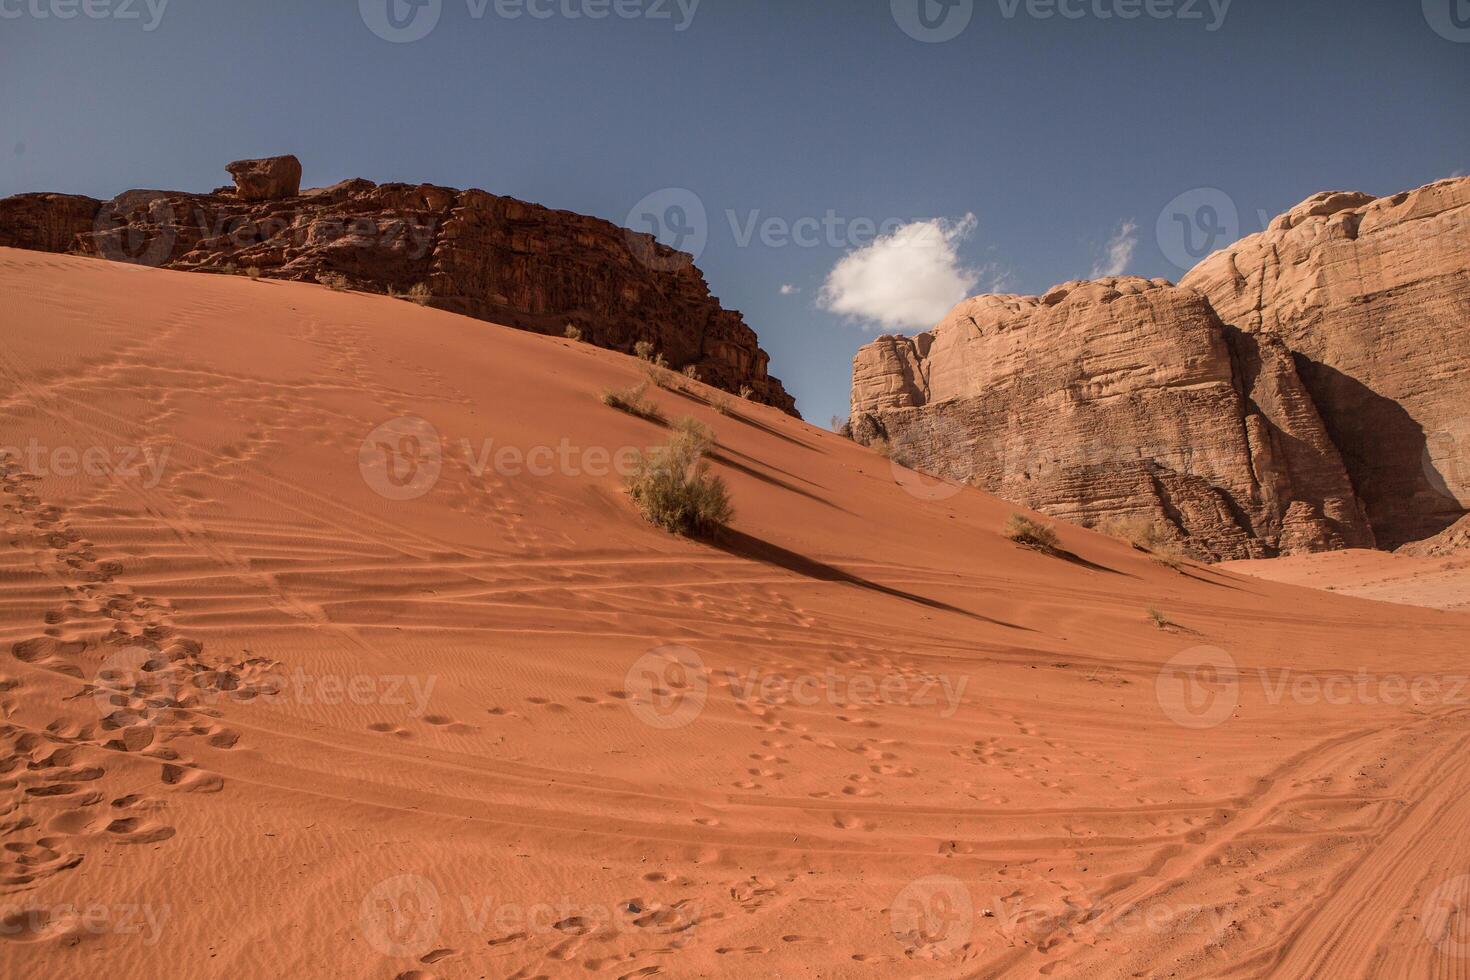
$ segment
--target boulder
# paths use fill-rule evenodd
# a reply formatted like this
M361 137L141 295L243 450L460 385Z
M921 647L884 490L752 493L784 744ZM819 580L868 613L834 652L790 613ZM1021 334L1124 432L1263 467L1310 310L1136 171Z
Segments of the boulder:
M225 167L234 179L236 196L242 201L252 202L277 200L296 196L299 192L302 170L301 162L293 155L234 161Z

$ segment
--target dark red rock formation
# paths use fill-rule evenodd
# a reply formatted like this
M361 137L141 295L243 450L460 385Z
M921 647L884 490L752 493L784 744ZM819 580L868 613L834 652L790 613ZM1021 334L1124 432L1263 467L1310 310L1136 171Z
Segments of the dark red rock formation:
M231 164L238 186L204 194L134 190L107 202L69 195L27 194L0 201L0 245L88 255L191 271L218 272L255 267L263 277L307 281L341 278L351 289L405 293L420 285L429 291L429 305L524 329L560 336L571 323L591 344L630 353L639 340L650 340L676 370L693 365L706 382L733 392L748 386L754 399L796 415L794 400L767 371L768 357L739 313L722 308L690 257L610 222L474 190L463 191L434 185L376 184L360 178L295 194L290 165L278 159Z

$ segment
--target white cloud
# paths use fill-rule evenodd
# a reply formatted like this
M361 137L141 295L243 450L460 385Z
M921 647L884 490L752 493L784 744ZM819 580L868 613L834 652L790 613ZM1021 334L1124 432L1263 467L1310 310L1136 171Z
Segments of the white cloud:
M800 292L800 288L792 284L783 284L780 288L781 295L792 295Z
M1121 222L1117 231L1105 246L1105 255L1094 264L1091 274L1091 278L1098 278L1118 276L1124 273L1131 262L1138 243L1137 224L1129 219Z
M969 296L981 279L981 271L961 267L956 247L973 233L978 223L973 213L959 220L939 219L909 223L840 259L827 277L818 302L822 308L882 328L927 329L943 318L954 306Z

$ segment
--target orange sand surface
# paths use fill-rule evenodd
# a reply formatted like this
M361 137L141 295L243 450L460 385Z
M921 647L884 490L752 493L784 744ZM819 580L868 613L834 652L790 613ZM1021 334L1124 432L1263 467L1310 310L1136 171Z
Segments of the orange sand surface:
M1317 588L1380 601L1464 611L1470 610L1470 554L1445 557L1419 557L1386 552L1356 549L1308 555L1295 555L1276 559L1230 562L1218 566L1267 580Z
M737 515L716 545L670 537L638 517L609 458L666 439L666 427L602 406L598 393L642 376L635 359L380 297L0 249L0 542L0 974L9 977L1180 977L1465 977L1470 957L1470 688L1470 615L1370 602L1190 564L1173 569L1114 539L1060 525L1060 555L1023 549L1000 534L1012 505L912 474L835 435L748 402L719 415L702 385L653 395L668 419L690 414L713 428Z

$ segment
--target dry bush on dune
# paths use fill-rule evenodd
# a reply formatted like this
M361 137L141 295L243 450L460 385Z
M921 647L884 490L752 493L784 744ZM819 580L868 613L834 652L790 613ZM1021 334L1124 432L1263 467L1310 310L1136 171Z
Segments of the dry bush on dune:
M1031 519L1019 513L1012 513L1007 521L1003 533L1006 538L1014 542L1036 550L1051 551L1055 549L1057 544L1057 534L1052 526Z
M408 293L408 298L417 304L423 306L427 305L431 297L431 293L429 287L426 283L420 282L412 287Z
M676 375L669 368L662 354L656 354L644 364L645 376L648 382L656 387L672 391L675 387L675 381Z
M576 342L582 341L583 337L582 331L575 324L569 323L564 328L563 336L567 339Z
M344 291L348 289L348 282L345 276L338 273L325 272L316 274L316 281L334 291Z
M683 418L676 423L674 432L667 443L640 457L628 482L628 492L647 521L674 533L693 537L708 536L734 518L724 479L710 473L706 456L713 444L712 435L706 427L692 418Z
M623 389L609 389L602 392L601 401L608 406L648 420L659 421L662 417L656 406L646 399L647 383L643 382Z
M1135 549L1149 553L1154 559L1175 569L1189 557L1187 550L1158 525L1141 517L1130 517L1106 521L1096 527L1099 532L1129 542Z

